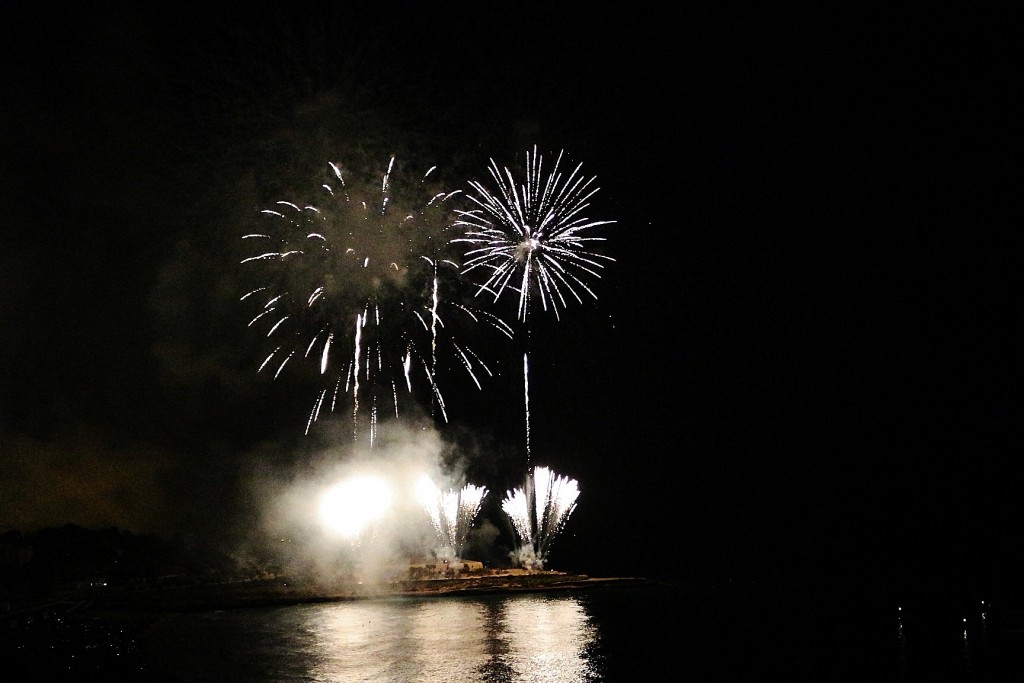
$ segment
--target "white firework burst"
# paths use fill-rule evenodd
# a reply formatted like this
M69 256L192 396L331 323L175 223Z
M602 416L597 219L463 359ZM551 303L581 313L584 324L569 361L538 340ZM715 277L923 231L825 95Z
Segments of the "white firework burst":
M258 309L248 326L263 330L272 347L259 369L272 369L275 379L293 359L309 359L316 365L321 384L306 424L306 433L324 411L334 411L340 403L350 402L354 426L365 413L369 423L369 440L373 444L379 412L398 412L402 401L430 402L431 412L447 422L447 413L438 378L447 370L463 371L479 389L481 376L492 374L485 362L455 332L481 322L511 338L511 328L496 316L461 303L457 295L462 280L449 240L453 213L448 203L460 192L445 192L430 183L431 169L415 183L396 183L396 161L393 156L379 180L352 181L338 164L330 163L331 177L321 188L322 203L282 201L261 213L267 227L242 237L257 248L242 263L260 267L260 285L240 298L256 302Z
M595 184L596 177L584 177L579 164L566 176L560 169L565 151L560 152L549 175L544 176L544 163L535 146L532 153L526 152L525 177L519 182L507 167L501 170L492 158L489 171L496 188L492 189L477 181L468 183L474 192L466 196L478 207L469 211L457 210L459 218L454 224L464 230L464 236L452 240L466 245L463 273L469 274L480 269L486 276L478 288L478 294L487 292L497 301L508 290L518 295L518 317L525 322L534 296L539 296L544 310L552 310L557 319L571 298L582 303L581 293L597 298L588 280L600 278L604 264L615 259L591 250L591 244L605 239L587 233L597 227L614 223L608 220L593 220L585 216L591 199L599 189Z

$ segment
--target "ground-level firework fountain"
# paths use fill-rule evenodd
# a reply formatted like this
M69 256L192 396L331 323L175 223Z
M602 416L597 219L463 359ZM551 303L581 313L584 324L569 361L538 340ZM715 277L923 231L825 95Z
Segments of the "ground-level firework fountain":
M547 467L534 467L523 488L518 488L508 492L502 503L502 508L512 524L520 543L512 557L519 566L530 569L543 569L553 541L562 530L569 517L576 508L579 489L576 480L555 473Z
M552 543L561 532L576 506L580 490L576 480L556 473L546 467L535 467L522 487L507 492L501 506L514 531L517 544L508 555L514 567L529 570L544 570ZM375 528L380 520L389 518L392 525L403 526L416 521L405 518L392 504L396 497L409 497L378 476L360 476L338 482L325 491L320 498L319 513L322 523L335 535L346 540L357 558L363 545L376 536ZM428 518L436 538L427 553L440 563L456 566L471 558L464 558L467 539L488 492L485 487L467 484L460 488L441 489L424 473L415 479L413 496Z
M450 489L443 491L435 485L429 477L423 476L417 485L416 495L429 517L440 543L434 554L439 558L449 561L458 561L463 559L462 555L470 528L481 509L482 501L487 492L487 488L468 484L458 490Z
M520 487L508 493L503 504L485 487L470 482L472 469L464 467L489 454L457 449L424 419L419 422L392 419L381 424L381 444L342 444L308 452L299 464L288 460L276 468L254 461L247 489L256 521L237 554L260 574L286 575L298 581L307 580L328 589L359 582L384 586L411 574L439 577L471 567L497 571L548 572L548 552L575 508L580 488L575 480L558 474L548 467L535 467Z

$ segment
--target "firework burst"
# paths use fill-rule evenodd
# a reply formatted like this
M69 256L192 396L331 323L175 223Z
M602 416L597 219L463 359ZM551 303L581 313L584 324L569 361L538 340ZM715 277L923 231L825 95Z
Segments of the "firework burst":
M431 169L415 183L400 183L394 156L380 178L353 179L339 164L330 164L331 173L317 202L281 201L260 213L266 227L242 237L255 248L242 262L259 268L260 285L241 297L259 307L248 326L264 333L272 347L258 370L278 377L294 358L313 362L322 382L306 423L306 433L319 417L346 402L351 408L354 432L363 421L369 423L369 440L372 446L379 414L399 414L399 406L407 401L430 403L431 413L447 422L447 411L438 379L448 370L464 372L479 389L481 377L492 373L485 363L454 331L481 322L511 338L511 329L497 317L459 302L460 267L450 254L451 201L459 192L445 192L430 181Z
M513 554L514 559L523 567L533 569L542 569L546 563L552 542L561 532L577 504L580 489L575 479L556 474L547 467L535 467L524 488L508 491L502 502L502 509L509 519L519 541L519 546Z
M543 309L553 311L557 319L571 298L582 303L581 292L597 299L587 280L599 278L605 263L615 259L591 250L590 245L605 238L585 234L592 229L615 222L591 220L584 215L591 199L599 189L595 177L585 178L579 164L567 175L560 169L565 152L560 152L550 173L545 177L543 159L534 146L533 153L526 152L525 178L519 183L508 168L500 169L492 158L489 172L496 186L493 190L476 180L468 183L474 192L466 196L478 207L469 211L458 210L456 225L463 229L465 235L452 241L467 246L463 272L469 274L479 270L486 274L477 294L487 292L497 301L507 291L518 295L518 318L525 322L534 298L539 298Z
M566 175L561 168L565 151L560 152L550 172L545 176L544 162L535 145L532 153L526 152L525 177L519 183L509 168L500 169L492 158L489 171L496 186L494 191L476 180L469 183L473 191L466 196L478 207L471 210L455 210L459 218L455 223L465 234L451 241L465 247L463 274L484 273L483 282L477 285L477 295L487 294L496 301L509 291L518 297L518 319L525 324L533 302L539 297L543 309L552 311L557 319L572 298L582 303L582 293L597 298L588 281L599 278L605 265L615 259L591 250L591 244L605 240L587 232L615 221L589 219L586 215L591 200L598 191L595 177L584 177L581 163ZM529 350L523 353L523 370L527 463L530 457Z

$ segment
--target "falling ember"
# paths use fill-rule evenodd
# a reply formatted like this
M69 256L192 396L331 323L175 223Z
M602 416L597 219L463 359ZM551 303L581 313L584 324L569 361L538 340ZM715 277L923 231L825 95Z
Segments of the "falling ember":
M525 488L508 491L502 503L502 509L509 519L519 541L519 545L513 557L522 567L530 569L542 569L546 563L552 542L561 532L570 516L576 507L579 490L577 481L554 473L547 467L534 467L532 477L527 479Z
M441 385L450 369L466 374L478 389L482 377L493 374L487 364L456 335L456 330L484 327L512 338L511 328L496 316L459 303L464 282L449 238L454 214L449 204L460 192L441 192L426 175L411 183L399 182L399 165L392 156L380 182L346 178L337 164L331 164L331 181L322 185L323 203L281 201L260 213L267 226L242 237L256 246L252 255L240 261L257 269L260 285L241 298L260 306L248 326L261 329L276 349L264 363L274 356L285 359L276 367L276 378L293 357L315 360L321 385L306 424L306 433L325 410L333 412L338 399L348 397L356 436L362 419L368 420L371 446L379 411L398 415L400 403L429 404L431 415L448 422ZM412 382L413 377L425 379L422 385Z

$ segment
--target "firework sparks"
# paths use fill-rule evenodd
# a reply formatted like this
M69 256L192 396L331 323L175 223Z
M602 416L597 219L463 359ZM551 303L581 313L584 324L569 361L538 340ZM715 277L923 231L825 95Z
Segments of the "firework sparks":
M594 184L596 177L584 178L579 164L566 177L560 169L564 152L560 152L550 173L543 177L543 161L535 146L532 154L527 150L525 180L519 185L508 167L501 171L492 158L489 172L498 189L493 190L474 180L468 184L475 192L467 196L478 208L469 211L457 210L459 218L455 224L464 230L465 235L452 241L468 245L463 271L468 274L479 269L486 273L485 281L479 286L478 294L488 292L496 302L507 290L518 294L518 313L520 320L526 321L533 297L538 296L544 310L552 310L557 319L570 298L582 303L581 291L597 299L587 280L599 278L605 263L615 259L589 250L590 244L605 238L586 235L586 231L615 222L590 220L584 214L598 189Z
M462 558L462 554L471 525L480 511L483 499L487 493L486 488L468 484L457 491L453 489L442 491L425 475L417 486L416 497L430 518L433 527L441 544L439 556L457 560Z
M502 503L502 509L509 519L520 543L513 557L525 568L542 569L547 560L551 544L564 527L568 519L576 507L579 490L577 480L556 474L546 467L535 467L527 480L525 488L508 491Z
M273 347L259 368L277 378L293 359L308 359L316 363L322 383L306 424L306 433L324 411L333 412L341 402L350 400L354 429L368 413L370 444L374 441L379 412L388 411L398 415L400 403L419 392L418 400L429 400L432 413L447 421L445 402L439 384L440 374L450 367L464 372L479 389L481 376L493 374L484 361L454 333L458 323L472 325L481 322L511 338L511 328L496 316L459 303L455 294L461 278L458 265L450 256L451 199L460 192L443 192L430 182L431 168L417 183L396 183L396 162L393 156L379 181L353 181L339 165L331 163L331 181L322 185L324 204L284 201L260 212L268 228L242 236L247 241L259 245L242 263L261 267L262 284L242 297L260 306L248 326L264 330ZM449 354L444 365L437 356L442 349Z
M518 294L518 319L525 324L533 301L539 297L543 309L553 311L557 320L571 298L582 304L581 292L597 298L587 280L599 278L604 265L615 259L591 250L591 243L605 241L602 237L587 235L588 231L615 222L592 220L584 216L590 201L598 191L595 177L585 178L579 164L566 176L561 169L564 153L560 152L550 173L545 178L543 160L535 145L532 153L526 152L525 180L518 184L511 169L500 169L492 158L489 172L498 189L493 191L480 182L468 183L474 192L466 196L478 207L469 211L457 210L458 219L454 224L464 231L464 236L451 240L466 246L462 273L470 275L477 271L485 273L484 282L477 287L477 296L486 293L496 301L507 291ZM529 352L523 357L523 369L527 464L530 459Z

